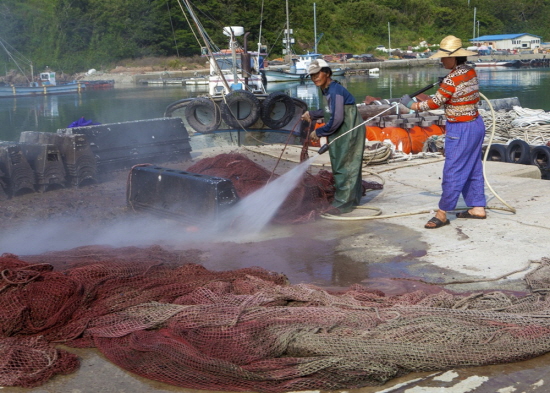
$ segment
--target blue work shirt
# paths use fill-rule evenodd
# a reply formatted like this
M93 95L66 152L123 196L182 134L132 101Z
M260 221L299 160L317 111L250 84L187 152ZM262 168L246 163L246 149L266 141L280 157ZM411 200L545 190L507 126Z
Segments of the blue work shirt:
M318 137L328 136L333 134L340 128L343 123L345 114L344 107L346 105L355 105L355 100L349 91L339 83L333 80L326 89L321 89L322 93L326 100L328 108L310 111L310 117L314 120L323 118L325 110L331 115L325 125L315 130Z

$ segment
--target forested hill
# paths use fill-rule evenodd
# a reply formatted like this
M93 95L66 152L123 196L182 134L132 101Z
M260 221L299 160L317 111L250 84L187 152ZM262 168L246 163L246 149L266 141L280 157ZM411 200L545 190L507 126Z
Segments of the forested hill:
M18 53L33 61L36 70L47 66L70 73L89 69L106 67L122 59L156 56L192 56L200 53L200 46L186 21L185 0L0 0L0 39L8 43L12 54ZM422 40L437 44L445 35L454 34L465 41L478 34L528 33L541 36L543 41L550 38L550 1L544 0L288 0L289 20L296 44L292 47L295 53L304 53L314 49L314 6L315 2L317 34L322 36L318 45L318 51L325 54L342 52L371 53L376 45L388 45L388 22L392 48L418 44ZM249 33L249 45L256 48L261 26L261 43L267 45L271 58L281 56L283 46L282 42L287 19L285 0L189 0L205 29L219 47L226 47L227 39L222 33L222 26L243 26ZM7 69L14 68L14 64L0 46L0 67Z

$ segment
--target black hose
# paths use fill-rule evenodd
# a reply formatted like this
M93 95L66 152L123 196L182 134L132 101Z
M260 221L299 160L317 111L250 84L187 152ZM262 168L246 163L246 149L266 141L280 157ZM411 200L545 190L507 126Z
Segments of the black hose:
M442 82L443 78L439 78L438 81L431 84L409 95L410 97L411 98L412 98L434 87Z

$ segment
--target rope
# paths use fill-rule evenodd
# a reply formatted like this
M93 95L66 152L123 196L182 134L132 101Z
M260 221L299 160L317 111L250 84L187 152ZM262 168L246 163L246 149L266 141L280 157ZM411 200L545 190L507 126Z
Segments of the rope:
M357 206L356 209L364 209L373 210L377 212L377 214L369 216L347 217L337 216L328 214L324 214L320 215L322 218L341 221L353 221L368 220L377 219L392 218L406 216L421 214L429 213L431 210L422 211L418 212L402 213L390 215L381 215L382 212L380 208L375 207Z
M381 143L377 141L368 141L365 147L365 150L363 154L363 164L364 166L380 164L386 163L391 156L392 152L391 145L387 143Z
M494 139L500 143L506 143L511 140L516 139L521 139L532 145L545 144L550 140L550 115L542 110L525 108L514 106L512 110L506 112L502 110L493 113L495 114L490 116L486 110L480 110L480 114L485 122L487 129L494 127L495 131Z
M281 152L280 156L279 156L277 161L266 184L270 182L280 161L283 154L287 147L291 137L298 122L296 122L293 128L290 132L288 137Z
M381 214L381 209L376 207L356 206L356 209L367 209L371 210L380 211L380 213L370 216L345 217L327 214L319 215L323 218L335 220L346 221L357 221L364 220L381 219L401 217L414 215L427 214L432 214L435 212L431 209L414 212L398 213L390 215L379 215ZM509 209L501 207L493 206L487 206L486 209L493 210L511 211ZM458 208L448 212L456 212L462 210L466 210L469 208Z
M263 151L257 151L252 149L248 146L244 145L240 147L255 153L260 154L271 157L277 158L280 156L269 152ZM283 159L288 162L299 163L301 163L300 159L297 159L286 157ZM310 163L310 166L321 166L321 167L325 165L324 163L317 163L314 162ZM274 146L278 143L273 143ZM273 145L271 144L265 144L268 145Z
M493 278L487 278L476 280L467 280L455 281L443 283L439 283L429 282L422 279L415 279L412 281L418 281L426 284L433 285L441 285L445 286L450 285L465 284L482 283L501 280L515 274L523 272L529 269L532 264L540 264L540 262L530 260L525 263L523 267L517 269Z
M506 206L508 207L508 211L512 212L514 214L516 213L516 209L511 206L502 199L494 190L490 184L487 178L486 173L486 163L489 151L493 138L495 131L495 122L493 122L492 130L490 136L487 148L484 155L483 162L483 174L485 181L485 183L489 189L498 200ZM480 96L485 99L489 106L492 115L494 120L495 114L494 109L488 98L480 92Z

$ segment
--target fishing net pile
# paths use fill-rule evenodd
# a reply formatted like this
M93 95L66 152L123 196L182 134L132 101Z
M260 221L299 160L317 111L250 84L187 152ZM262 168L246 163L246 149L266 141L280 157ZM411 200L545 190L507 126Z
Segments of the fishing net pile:
M272 221L279 224L300 223L312 221L331 208L330 204L333 200L335 190L333 173L321 169L316 175L306 172L301 182L288 196ZM202 159L187 169L189 172L219 177L231 180L239 197L243 198L266 185L270 181L274 180L279 177L240 153L230 153ZM363 194L369 189L382 189L381 183L363 181Z
M550 351L550 259L541 260L538 268L527 276L526 283L532 292L519 296L498 291L464 295L442 291L430 294L420 291L390 296L357 284L336 293L310 285L290 285L285 276L258 268L219 272L207 270L197 263L203 256L197 251L168 251L159 247L118 249L87 246L69 251L26 257L4 254L0 258L0 386L36 387L56 374L72 373L78 366L78 358L55 345L97 348L112 362L124 369L148 378L187 388L214 390L276 392L322 389L345 389L377 385L406 373L518 361Z

